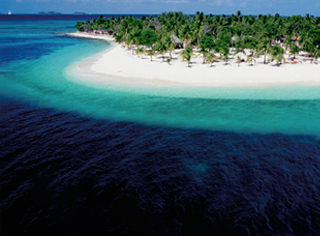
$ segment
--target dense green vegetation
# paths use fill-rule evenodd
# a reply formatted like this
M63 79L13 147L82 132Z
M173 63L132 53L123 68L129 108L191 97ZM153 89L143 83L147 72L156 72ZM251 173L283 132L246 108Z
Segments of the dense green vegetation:
M244 55L246 52L246 59L248 63L252 64L258 55L264 55L264 61L275 60L280 64L284 61L284 53L287 49L293 57L297 56L301 50L311 60L316 59L320 56L320 17L294 15L290 17L282 17L278 14L274 15L259 15L256 17L249 15L244 16L239 11L235 15L227 16L223 15L219 16L207 15L201 12L197 12L195 16L186 15L181 12L173 12L163 13L157 17L151 16L138 19L131 16L116 18L111 17L106 19L101 15L98 19L84 22L78 22L75 27L80 31L104 31L114 36L116 42L126 44L130 50L134 44L138 48L137 53L151 55L169 52L171 58L171 52L177 47L185 48L180 56L181 58L189 63L195 49L193 48L199 48L198 52L204 56L204 63L214 63L214 53L218 53L227 63L230 55L236 56L239 63L244 60Z

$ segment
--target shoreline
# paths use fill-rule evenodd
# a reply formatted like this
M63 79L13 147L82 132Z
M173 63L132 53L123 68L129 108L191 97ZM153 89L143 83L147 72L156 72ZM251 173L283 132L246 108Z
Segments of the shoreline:
M246 63L241 63L239 67L235 61L231 61L227 66L224 62L215 62L212 67L208 64L202 64L203 58L199 57L191 59L191 67L188 67L186 62L182 62L178 57L178 49L173 54L173 59L170 65L159 56L153 56L152 63L149 56L142 56L132 55L132 52L118 44L114 43L112 47L93 58L84 62L77 63L77 69L83 82L92 83L109 83L144 86L168 86L172 85L206 87L249 87L295 85L307 85L320 86L320 64L307 62L296 64L284 64L279 67L272 63L264 64L262 56L258 58L256 63L252 66ZM77 32L68 34L69 36L106 40L110 42L114 41L111 36Z
M67 36L75 37L84 38L99 39L108 41L113 42L114 42L114 38L112 36L106 35L97 34L81 32L76 32L72 33L66 33Z

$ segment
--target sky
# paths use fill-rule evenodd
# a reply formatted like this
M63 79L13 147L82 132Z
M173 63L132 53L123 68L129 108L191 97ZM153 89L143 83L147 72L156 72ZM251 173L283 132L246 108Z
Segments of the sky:
M283 16L298 15L303 15L308 14L316 16L320 16L320 0L0 0L0 13L6 13L10 10L13 14L24 13L37 13L41 11L54 11L64 13L85 12L89 14L159 14L163 12L174 11L181 11L187 14L194 14L198 11L208 14L235 14L239 9L243 15L253 14L251 15L266 14L274 14L278 13Z

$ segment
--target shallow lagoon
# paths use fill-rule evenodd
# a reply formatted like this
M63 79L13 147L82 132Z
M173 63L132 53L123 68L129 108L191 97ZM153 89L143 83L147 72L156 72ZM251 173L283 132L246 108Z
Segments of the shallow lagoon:
M320 119L320 95L318 87L302 86L244 87L237 88L219 87L192 87L175 85L169 86L132 86L124 84L111 83L88 83L77 79L76 74L69 72L76 62L92 57L111 46L108 42L73 38L62 36L62 31L48 37L32 35L40 41L27 47L33 48L44 44L43 48L37 49L44 51L46 55L37 55L32 50L30 58L25 51L25 35L19 34L15 36L22 41L14 44L15 47L22 48L14 55L20 59L10 63L3 58L5 66L1 68L2 92L16 100L20 100L41 106L88 116L95 118L137 122L142 124L185 128L206 129L223 131L266 133L303 134L319 135L320 127L318 123ZM116 81L122 78L111 78ZM11 41L6 47L10 47ZM53 47L51 42L55 42Z

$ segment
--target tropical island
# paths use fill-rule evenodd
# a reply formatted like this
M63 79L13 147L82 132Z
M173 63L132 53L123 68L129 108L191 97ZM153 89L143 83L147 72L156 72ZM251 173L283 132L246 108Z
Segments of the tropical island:
M61 13L59 12L52 11L46 12L42 11L37 14L42 15L61 15Z
M198 11L193 17L179 12L173 12L163 13L157 17L153 16L137 18L130 16L116 18L112 17L106 19L101 14L98 19L88 20L84 22L77 22L76 26L78 33L72 35L83 37L92 37L115 41L118 44L91 63L90 70L96 73L131 78L141 78L182 83L190 83L202 85L252 85L276 83L288 84L305 83L320 83L320 65L316 62L320 55L320 17L295 15L288 17L278 15L242 15L239 10L235 15L228 16L222 15L207 15ZM193 68L186 71L186 67Z

